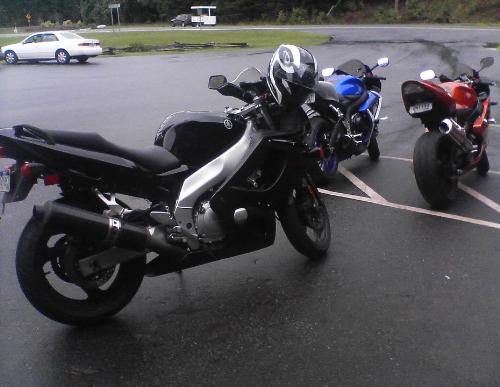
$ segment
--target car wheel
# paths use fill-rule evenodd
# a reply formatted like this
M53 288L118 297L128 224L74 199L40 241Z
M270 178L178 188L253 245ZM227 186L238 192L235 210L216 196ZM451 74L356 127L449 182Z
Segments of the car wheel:
M83 63L87 62L89 58L87 57L81 57L77 58L77 59L79 63Z
M16 64L18 60L18 58L15 52L10 50L5 52L5 57L4 59L7 64Z
M67 51L63 49L58 49L55 54L55 58L58 64L68 64L70 60L70 56L68 52Z

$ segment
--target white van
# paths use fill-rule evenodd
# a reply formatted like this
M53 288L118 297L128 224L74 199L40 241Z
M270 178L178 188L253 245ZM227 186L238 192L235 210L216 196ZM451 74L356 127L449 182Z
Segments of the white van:
M216 6L191 6L191 10L193 10L193 14L191 18L191 24L199 26L203 25L214 26L216 25L216 18L215 14Z

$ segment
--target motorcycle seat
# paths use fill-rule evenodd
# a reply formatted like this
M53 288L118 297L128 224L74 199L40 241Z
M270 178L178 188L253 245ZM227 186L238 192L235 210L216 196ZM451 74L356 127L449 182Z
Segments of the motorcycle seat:
M163 173L181 166L181 163L176 156L162 147L155 145L139 149L135 149L123 147L110 142L97 133L89 133L68 131L48 130L43 130L58 144L72 146L84 149L117 156L130 160L156 174Z

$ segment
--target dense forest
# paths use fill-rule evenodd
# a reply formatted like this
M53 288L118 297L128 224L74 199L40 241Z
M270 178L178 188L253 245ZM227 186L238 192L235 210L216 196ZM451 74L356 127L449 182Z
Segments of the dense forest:
M500 0L375 0L207 0L197 1L175 0L0 0L0 27L25 26L29 23L25 16L31 14L31 25L87 25L109 23L108 3L121 3L120 16L123 23L146 23L167 22L177 14L188 13L191 5L216 5L218 20L223 23L262 22L293 23L360 22L405 22L409 21L452 22L477 21L500 22Z

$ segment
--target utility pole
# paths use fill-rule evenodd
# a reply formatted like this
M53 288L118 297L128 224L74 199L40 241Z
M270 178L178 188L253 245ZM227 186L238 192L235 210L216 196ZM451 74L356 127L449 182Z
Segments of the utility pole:
M395 0L395 12L398 13L399 11L399 0Z

